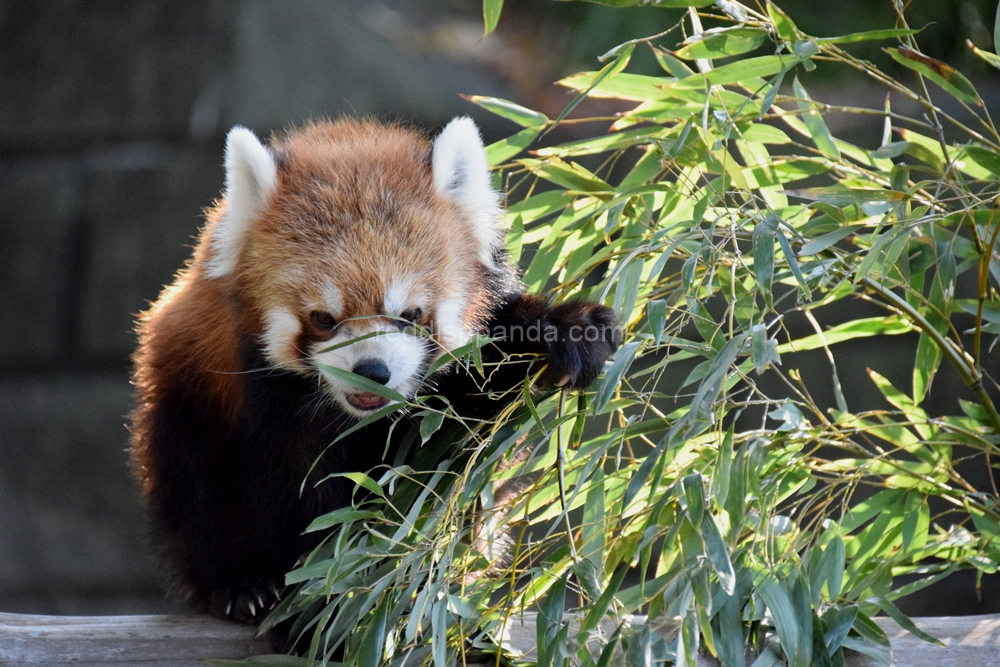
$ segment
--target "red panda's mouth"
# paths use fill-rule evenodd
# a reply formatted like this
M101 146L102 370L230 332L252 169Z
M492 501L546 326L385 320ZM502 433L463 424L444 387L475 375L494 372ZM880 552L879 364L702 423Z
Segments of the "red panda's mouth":
M376 410L388 403L388 399L369 392L358 392L360 393L347 394L346 398L351 405L361 410Z

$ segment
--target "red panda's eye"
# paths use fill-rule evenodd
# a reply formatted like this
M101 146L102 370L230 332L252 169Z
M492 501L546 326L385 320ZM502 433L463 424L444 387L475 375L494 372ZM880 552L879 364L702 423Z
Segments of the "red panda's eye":
M314 325L323 329L333 329L337 324L336 319L329 313L325 311L313 311L311 314L311 319Z
M405 311L400 314L400 318L408 322L416 324L418 323L422 315L422 310L419 308L413 308Z

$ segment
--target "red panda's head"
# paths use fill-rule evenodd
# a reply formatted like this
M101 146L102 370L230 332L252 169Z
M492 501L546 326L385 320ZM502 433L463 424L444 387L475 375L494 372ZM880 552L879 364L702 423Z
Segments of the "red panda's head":
M480 328L493 298L495 283L506 276L499 198L491 185L485 154L476 126L469 118L457 118L431 143L412 130L350 120L314 123L262 145L248 129L233 128L226 142L226 199L210 214L195 264L207 279L221 282L245 312L244 320L271 365L322 379L323 389L351 414L364 417L387 402L337 379L323 365L354 372L412 397L426 369L438 356L463 344ZM419 335L416 324L433 335Z

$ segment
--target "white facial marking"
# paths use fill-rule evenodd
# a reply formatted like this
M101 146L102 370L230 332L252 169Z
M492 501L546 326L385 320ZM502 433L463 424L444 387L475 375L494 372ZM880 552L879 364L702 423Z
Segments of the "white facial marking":
M393 280L387 288L384 297L383 308L385 315L397 316L408 309L413 307L417 307L420 305L413 302L414 280L409 277Z
M289 311L279 308L264 314L264 332L262 338L265 354L270 361L276 366L286 368L298 368L299 355L295 348L295 341L301 331L301 323L298 317Z
M438 304L436 311L435 333L438 340L445 350L453 350L468 342L473 333L466 328L463 321L463 317L467 307L467 298L463 293L455 296L445 299Z
M498 193L493 189L484 147L475 123L469 117L458 117L449 123L434 142L432 160L433 177L436 191L443 196L447 197L464 209L472 226L471 232L479 243L479 259L487 266L496 268L493 256L495 251L502 247L503 240L500 225L503 218Z
M207 275L212 278L224 277L232 272L249 228L276 187L277 179L277 169L272 155L250 130L237 126L228 133L225 154L226 183L225 190L226 208L223 217L217 222L212 234L212 252L207 267Z
M323 302L317 305L317 309L321 309L327 311L336 318L340 318L343 308L343 299L340 291L337 287L330 283L326 283L321 288Z

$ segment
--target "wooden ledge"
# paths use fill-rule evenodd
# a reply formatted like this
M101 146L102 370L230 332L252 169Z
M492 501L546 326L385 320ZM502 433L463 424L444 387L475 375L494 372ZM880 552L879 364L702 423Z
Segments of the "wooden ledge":
M203 667L205 659L240 659L270 653L269 641L255 637L255 628L203 616L122 616L88 617L30 615L0 613L0 665L107 667L139 663L153 667ZM895 666L904 667L1000 667L1000 615L915 618L914 622L919 628L943 641L944 647L929 644L903 630L888 618L875 619L891 639ZM510 623L510 638L513 644L526 650L534 647L534 614L526 614L523 619ZM876 661L852 652L846 660L847 667L875 667ZM705 657L698 662L705 667L719 665L713 658Z

